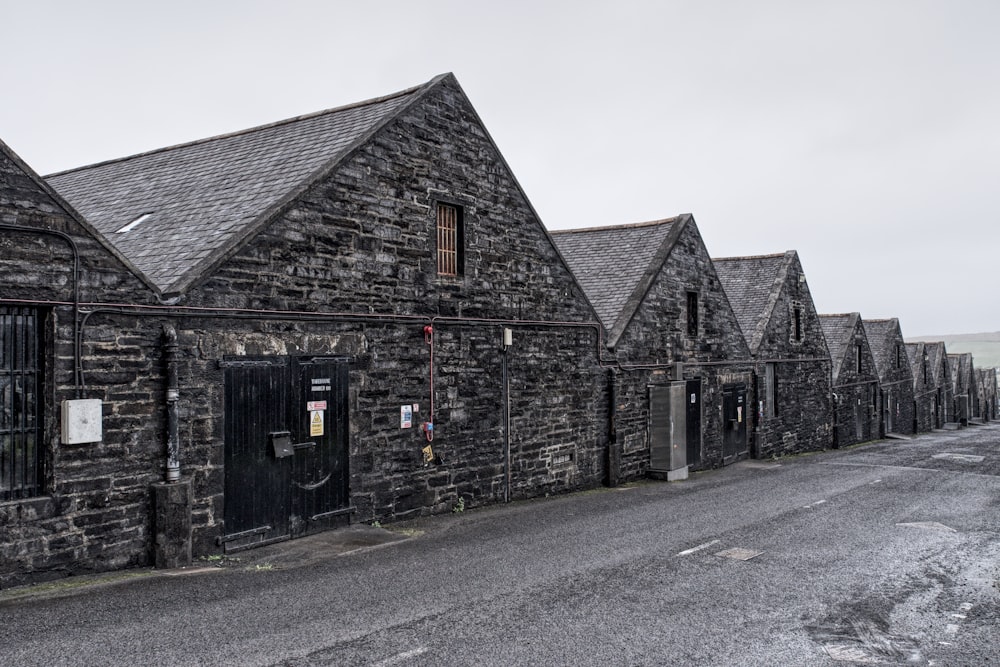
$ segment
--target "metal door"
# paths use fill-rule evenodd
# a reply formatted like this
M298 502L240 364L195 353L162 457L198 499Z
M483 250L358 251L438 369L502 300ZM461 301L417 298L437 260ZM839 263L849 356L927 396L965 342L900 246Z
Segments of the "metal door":
M650 407L649 418L650 461L650 472L654 473L674 471L686 467L686 411L684 407L685 387L684 382L676 382L669 385L649 386Z
M886 433L890 433L894 432L895 401L892 390L888 389L885 393L885 429Z
M727 384L723 386L723 419L724 423L723 444L723 453L724 463L728 463L747 453L746 404L746 386L743 382L736 384Z
M345 514L349 507L348 484L348 435L347 402L348 364L345 360L322 358L295 358L297 391L292 407L291 425L294 438L292 462L291 495L291 531L294 537L325 527L323 520Z
M325 357L293 357L245 358L224 360L225 416L225 478L224 489L225 549L229 552L303 535L329 525L329 519L349 512L347 452L347 360Z
M686 427L687 465L695 465L701 462L701 411L702 407L701 396L701 378L686 381Z

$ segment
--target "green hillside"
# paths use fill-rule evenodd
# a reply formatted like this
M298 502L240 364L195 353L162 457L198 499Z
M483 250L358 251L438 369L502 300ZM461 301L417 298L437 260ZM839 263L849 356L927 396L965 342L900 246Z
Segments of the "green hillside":
M948 353L972 353L974 361L974 366L978 368L1000 367L1000 332L992 332L989 333L931 336L924 336L912 338L906 338L907 342L930 341L944 341Z

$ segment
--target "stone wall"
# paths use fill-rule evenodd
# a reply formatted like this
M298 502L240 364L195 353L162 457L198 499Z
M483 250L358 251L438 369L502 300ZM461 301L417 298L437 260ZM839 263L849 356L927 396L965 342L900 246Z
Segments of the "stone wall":
M514 342L507 352L511 448L510 496L520 498L591 487L605 479L607 438L604 372L598 365L595 316L457 85L447 79L356 151L338 169L306 191L271 224L183 298L183 306L325 313L315 323L275 314L271 322L200 321L181 328L182 349L189 351L182 370L182 430L187 443L185 473L194 476L196 552L213 548L213 539L224 532L222 389L218 360L227 355L338 353L350 357L350 480L355 519L384 521L502 501L506 495L502 327L512 327ZM437 276L435 252L436 203L461 206L465 232L465 274L454 278ZM430 419L430 359L423 326L434 327L434 452L442 462L425 466L420 449L427 444L420 428L400 429L400 405L418 404L417 424Z
M618 440L623 446L623 474L627 480L644 475L648 467L649 385L676 379L700 379L702 384L702 451L700 460L692 469L712 468L722 465L722 382L742 382L747 385L748 401L752 390L752 365L748 348L694 221L689 218L680 231L660 272L649 288L614 348L614 357L625 366L660 365L658 369L636 370L620 375L620 408L617 414ZM687 292L698 293L698 335L688 335ZM671 364L682 361L682 376L675 378Z
M796 258L789 268L784 285L773 307L772 313L757 351L757 399L760 418L755 434L756 457L763 458L820 450L831 447L833 443L832 365L819 318L800 265ZM777 381L777 410L768 409L765 381L767 363L772 363ZM800 330L797 338L794 324L796 308L800 316Z
M79 250L79 269L75 275L72 247L63 236L0 228L0 297L10 305L20 301L37 308L43 322L45 383L42 401L45 481L41 496L0 501L0 587L79 572L108 570L149 563L149 485L162 477L162 406L163 388L159 378L158 328L152 323L95 316L88 319L82 338L83 385L78 392L75 385L74 319L74 282L82 302L153 302L153 293L52 196L14 155L0 150L0 224L68 234ZM94 398L103 400L103 439L100 443L65 445L60 442L59 408L63 399Z

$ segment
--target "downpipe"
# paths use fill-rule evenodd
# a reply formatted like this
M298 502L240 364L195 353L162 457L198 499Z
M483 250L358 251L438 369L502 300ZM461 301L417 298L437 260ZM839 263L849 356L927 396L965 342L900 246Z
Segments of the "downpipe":
M176 329L166 324L163 328L163 345L167 376L167 383L166 402L168 422L167 443L166 483L177 483L180 478L178 410L179 392L176 366L178 349Z

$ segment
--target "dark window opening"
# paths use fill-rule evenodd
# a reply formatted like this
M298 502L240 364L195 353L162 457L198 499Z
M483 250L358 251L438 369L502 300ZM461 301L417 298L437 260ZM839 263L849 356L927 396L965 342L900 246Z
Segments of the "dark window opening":
M698 332L699 319L698 304L698 292L687 292L687 334L690 336L697 336Z
M43 492L43 484L42 381L41 329L39 313L36 309L19 307L0 307L0 501L37 496Z
M796 305L793 309L793 317L794 339L795 342L802 342L802 311L800 306Z
M902 366L901 359L901 350L902 346L897 343L895 349L894 368L899 368Z
M779 415L778 404L778 380L776 371L776 367L774 363L767 363L765 366L765 374L767 413L767 417L775 417Z
M464 242L462 209L457 206L440 203L437 206L437 274L444 276L459 276L464 274Z

